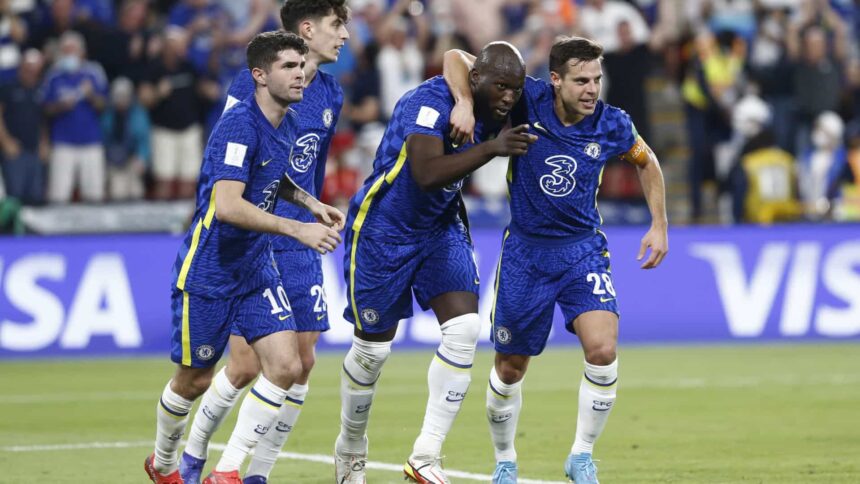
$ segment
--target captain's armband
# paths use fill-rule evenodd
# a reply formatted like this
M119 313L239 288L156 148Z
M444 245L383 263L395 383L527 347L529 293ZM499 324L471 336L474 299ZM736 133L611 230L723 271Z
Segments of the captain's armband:
M650 160L654 156L653 152L641 136L637 136L636 140L630 150L621 156L622 159L640 167L645 166Z

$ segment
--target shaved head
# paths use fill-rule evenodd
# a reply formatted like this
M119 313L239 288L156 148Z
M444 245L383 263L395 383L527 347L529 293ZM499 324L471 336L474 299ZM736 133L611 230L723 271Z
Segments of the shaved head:
M514 46L507 42L498 41L500 42L492 42L486 45L477 56L473 67L479 74L492 73L510 72L515 74L521 71L523 77L525 74L525 63L520 53Z
M492 120L496 122L504 122L513 107L521 96L525 80L525 64L518 50L512 45L506 42L492 42L484 47L478 55L470 72L470 84L475 102L476 116L484 120Z

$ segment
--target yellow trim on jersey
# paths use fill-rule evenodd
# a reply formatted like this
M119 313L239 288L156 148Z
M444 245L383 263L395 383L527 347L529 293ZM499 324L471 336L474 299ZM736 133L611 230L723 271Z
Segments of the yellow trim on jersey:
M500 275L503 257L505 243L510 234L510 232L506 229L503 239L502 247L500 252L495 281L494 293L493 306L491 312L491 323L494 331L495 319L496 307L497 303L499 286L500 282Z
M406 143L404 142L399 154L398 158L394 166L391 171L385 176L385 180L388 184L392 184L404 165L407 157L407 152Z
M191 354L190 328L189 313L190 310L189 305L189 294L183 291L182 316L182 330L181 334L182 356L182 365L187 366L191 366L192 361Z
M355 290L355 275L356 265L355 261L357 249L359 233L363 225L373 199L376 196L384 181L391 185L402 170L407 158L407 151L406 142L404 141L394 167L387 173L383 172L374 182L362 202L358 213L352 227L354 233L353 236L350 259L350 296L356 326L359 330L363 330L354 294Z
M352 227L354 233L351 250L350 261L350 295L356 326L359 330L363 329L360 320L357 305L355 301L355 279L356 263L355 261L357 249L358 237L371 203L382 184L386 178L384 172L373 184L363 200L358 213Z
M455 371L468 373L471 372L471 367L469 368L461 368L450 364L442 359L437 355L435 355L434 358L435 361L449 368L450 369Z
M184 291L187 277L194 256L198 247L201 232L204 227L208 230L215 215L215 188L213 187L211 191L209 205L206 213L204 217L198 221L193 232L191 244L182 265L177 282L177 288Z
M602 183L602 179L605 168L605 163L601 168L599 175L598 182L595 192L594 200L595 210L597 211L599 218L599 225L603 225L603 220L602 216L599 211L598 207L598 203L597 199L601 183Z

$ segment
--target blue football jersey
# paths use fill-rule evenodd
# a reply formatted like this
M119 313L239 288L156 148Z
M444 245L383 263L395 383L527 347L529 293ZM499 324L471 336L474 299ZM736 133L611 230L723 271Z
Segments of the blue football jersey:
M412 176L405 143L409 135L418 134L432 136L443 140L445 154L452 154L471 148L473 143L455 147L450 138L449 116L455 102L442 76L437 76L426 81L403 96L396 105L375 157L373 171L362 187L350 201L350 222L355 229L366 235L393 240L411 241L423 235L437 232L447 225L459 220L460 192L463 182L459 180L444 188L428 192L422 191ZM486 133L486 129L478 122L475 129L475 139L477 143L498 133Z
M186 234L174 266L174 284L177 289L204 297L231 297L249 292L268 282L266 271L261 270L267 264L274 265L269 234L241 229L218 220L214 186L218 180L236 180L247 184L242 198L268 212L273 212L280 182L288 162L296 131L295 113L290 111L277 129L268 122L252 96L226 112L215 126L207 143L198 184L196 209L193 223Z
M572 126L564 126L554 111L554 91L551 84L532 78L527 78L523 96L512 113L513 125L529 124L529 132L539 138L530 147L525 155L512 158L509 166L508 179L512 217L511 232L542 238L565 238L595 231L602 223L596 199L604 166L609 158L627 153L634 144L637 134L629 116L622 110L598 101L594 113Z
M305 89L302 102L290 105L297 115L297 134L292 153L286 171L289 177L300 187L316 198L320 196L324 179L328 151L343 103L343 91L333 76L319 70L311 82ZM252 96L256 87L249 70L245 69L236 76L228 91L228 109L231 104ZM281 201L276 205L275 213L280 216L306 222L315 222L314 217L306 210L291 203ZM272 241L275 250L308 249L295 239L290 237L273 237Z

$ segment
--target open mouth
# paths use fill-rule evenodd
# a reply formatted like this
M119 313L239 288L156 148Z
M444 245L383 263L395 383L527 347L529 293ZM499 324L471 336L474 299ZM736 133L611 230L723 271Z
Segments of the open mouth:
M581 100L581 103L585 108L590 109L594 108L596 104L596 100L591 99L593 100Z
M509 114L510 110L509 108L503 108L497 107L493 110L496 115L497 115L501 117L505 117Z

